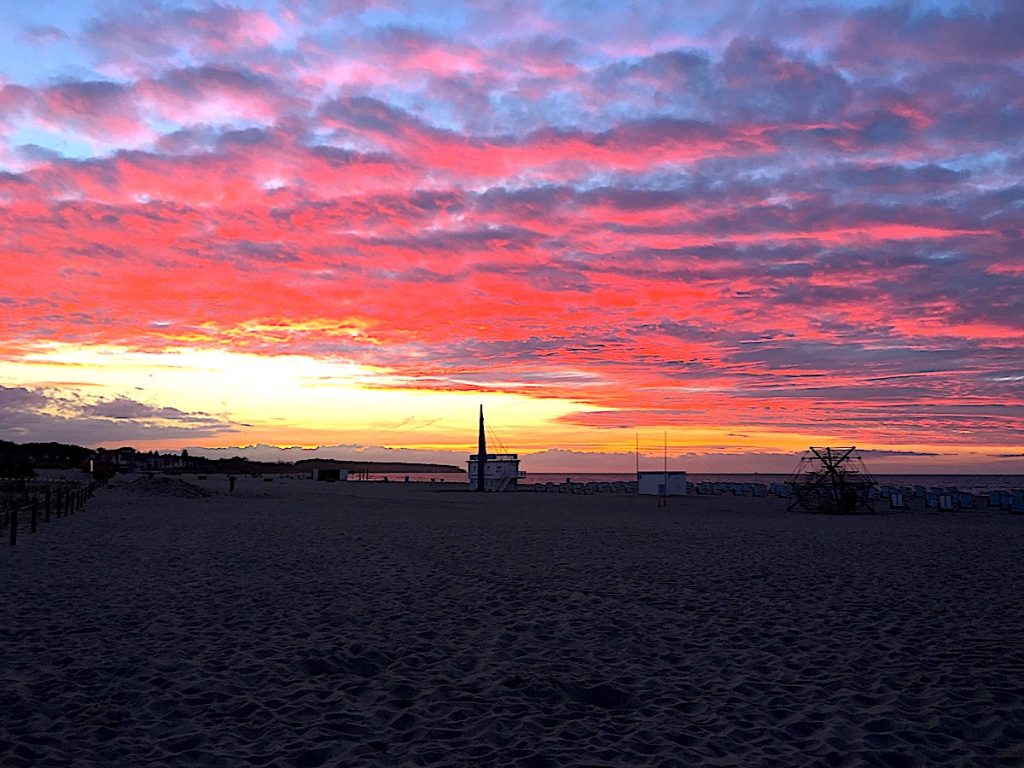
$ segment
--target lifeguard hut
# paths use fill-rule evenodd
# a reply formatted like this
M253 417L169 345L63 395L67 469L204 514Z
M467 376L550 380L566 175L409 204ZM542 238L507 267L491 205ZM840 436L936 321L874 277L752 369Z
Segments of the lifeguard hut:
M483 409L481 404L479 418L478 453L470 456L468 462L468 477L471 490L478 491L500 492L517 489L518 479L526 475L519 470L520 459L516 453L487 453L484 425Z

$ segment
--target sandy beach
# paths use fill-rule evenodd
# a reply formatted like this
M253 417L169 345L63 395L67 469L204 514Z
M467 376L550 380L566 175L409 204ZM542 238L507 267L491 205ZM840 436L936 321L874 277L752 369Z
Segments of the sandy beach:
M432 485L241 479L232 495L223 476L201 481L146 481L100 490L81 513L48 523L14 547L0 546L0 764L7 766L105 765L404 766L1024 766L1024 519L996 512L820 517L785 512L785 502L770 498L676 497L663 509L649 496L483 495Z

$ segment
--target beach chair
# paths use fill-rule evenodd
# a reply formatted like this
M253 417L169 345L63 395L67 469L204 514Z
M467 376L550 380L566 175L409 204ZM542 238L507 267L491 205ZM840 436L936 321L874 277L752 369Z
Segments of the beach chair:
M933 509L938 508L938 494L933 492L927 492L925 496L925 504L926 508Z
M903 494L899 492L896 492L889 494L890 509L905 509L907 508L905 503Z
M943 494L938 497L938 507L940 511L951 511L954 509L953 496L948 494Z
M1024 495L1012 495L1010 498L1009 510L1011 514L1019 515L1024 513Z
M975 509L976 505L976 498L971 494L961 492L958 495L957 502L960 509Z

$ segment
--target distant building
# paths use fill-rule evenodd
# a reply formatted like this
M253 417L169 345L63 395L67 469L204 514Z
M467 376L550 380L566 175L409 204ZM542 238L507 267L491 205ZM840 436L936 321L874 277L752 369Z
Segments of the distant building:
M682 496L687 495L687 473L682 471L639 471L638 476L638 492L643 495L674 496Z
M142 452L130 447L124 447L113 450L99 448L91 456L94 468L104 468L110 471L131 472L179 471L192 467L196 464L196 460L188 455L187 451L183 450L180 455L171 453L161 454L156 451Z
M312 470L314 480L331 482L336 481L346 481L348 476L348 469L326 467L324 468L317 468Z
M301 466L295 465L299 468L309 471L312 479L318 481L344 481L348 480L349 470L341 461L334 459L317 459L302 460Z

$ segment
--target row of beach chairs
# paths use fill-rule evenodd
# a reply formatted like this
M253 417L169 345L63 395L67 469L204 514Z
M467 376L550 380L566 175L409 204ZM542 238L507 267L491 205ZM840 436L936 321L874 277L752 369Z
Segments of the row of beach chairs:
M924 500L924 508L940 511L974 510L982 508L997 509L1015 514L1024 514L1024 490L1002 491L991 491L980 496L962 491L954 487L930 488L923 486L890 486L885 485L868 488L868 501L874 503L887 503L891 510L907 509L912 499ZM707 495L729 494L743 496L791 498L794 491L789 484L777 483L698 482L687 484L688 494ZM612 493L625 494L638 492L638 483L634 481L617 481L613 482L575 482L534 484L535 492L583 494Z
M792 494L792 488L788 484L778 483L767 484L754 482L748 483L726 482L700 482L698 483L688 483L688 492L700 495L719 495L729 493L733 495L762 497L770 495L788 499Z
M940 511L975 510L983 508L997 509L1015 514L1024 514L1024 490L1004 491L991 491L980 495L964 492L955 487L929 488L920 485L910 487L883 486L871 489L868 496L872 500L888 500L891 509L905 509L910 499L924 500L924 508Z
M638 492L638 483L634 481L617 481L613 482L589 482L585 483L575 482L568 482L557 484L552 482L534 484L534 490L538 492L583 494L614 493L625 494Z
M1002 510L1007 511L1013 514L1024 514L1024 490L1016 490L1011 492L1003 491L989 491L987 500L990 507L997 507Z

